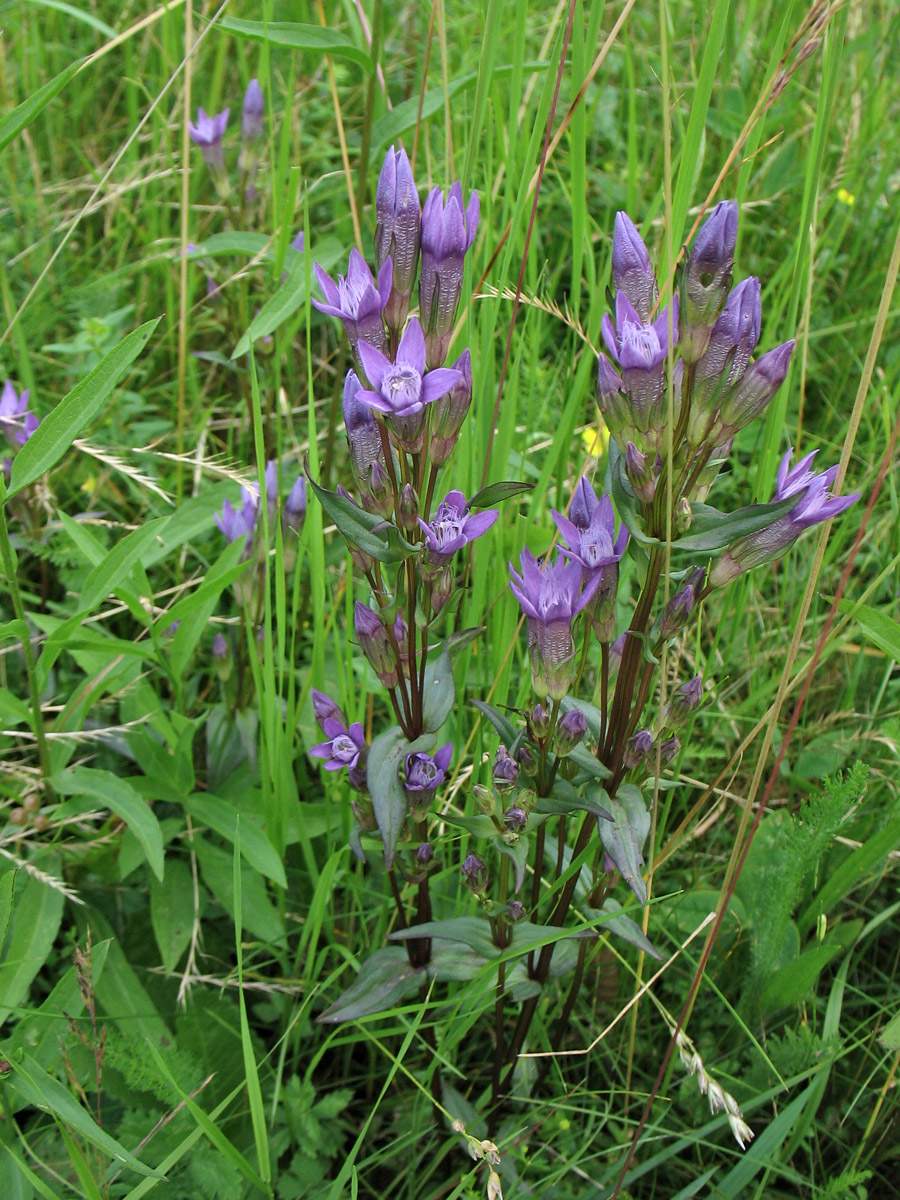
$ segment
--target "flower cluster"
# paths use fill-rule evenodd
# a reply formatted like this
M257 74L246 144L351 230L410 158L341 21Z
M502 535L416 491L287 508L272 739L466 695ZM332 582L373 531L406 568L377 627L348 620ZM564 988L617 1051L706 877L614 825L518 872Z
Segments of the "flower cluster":
M241 143L238 161L243 202L251 205L256 199L255 179L264 137L264 120L265 108L262 90L258 79L252 77L245 92L242 108L241 131ZM230 182L226 167L223 141L230 114L229 106L217 114L209 115L199 106L196 121L188 121L188 131L192 142L200 148L204 160L220 194L227 197L230 190Z

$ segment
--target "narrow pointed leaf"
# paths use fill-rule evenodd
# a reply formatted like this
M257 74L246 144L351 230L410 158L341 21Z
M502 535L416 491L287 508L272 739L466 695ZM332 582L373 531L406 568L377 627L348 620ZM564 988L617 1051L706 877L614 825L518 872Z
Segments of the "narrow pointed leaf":
M601 843L643 906L647 901L647 889L641 874L644 863L642 851L650 826L650 817L639 789L631 785L622 784L614 798L609 798L606 805L612 816L612 822L601 822L599 828Z

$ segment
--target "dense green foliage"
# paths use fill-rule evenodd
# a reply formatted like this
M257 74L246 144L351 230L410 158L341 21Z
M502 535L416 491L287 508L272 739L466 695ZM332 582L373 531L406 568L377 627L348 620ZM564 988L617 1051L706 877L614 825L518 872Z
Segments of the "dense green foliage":
M659 264L673 263L706 202L735 196L742 207L736 276L762 280L762 351L797 336L791 372L763 421L743 431L715 502L725 510L771 495L777 461L790 445L837 463L863 498L843 519L713 598L662 662L667 687L701 670L712 688L658 794L646 853L647 909L621 883L613 895L666 961L729 899L709 960L701 961L708 925L659 976L634 925L609 926L579 960L586 982L554 1043L564 990L537 1009L527 1049L563 1056L523 1059L494 1137L504 1196L886 1198L896 1194L897 1148L896 854L900 851L897 489L893 472L900 377L896 322L900 17L892 1L809 3L505 4L233 4L225 12L47 3L6 11L1 61L4 199L0 207L1 367L50 432L16 452L0 535L0 1197L462 1197L486 1194L489 1165L466 1154L486 1137L496 975L485 971L386 996L387 1009L338 1024L316 1022L373 952L401 958L385 869L353 858L346 778L319 772L310 688L324 689L371 735L387 703L351 632L356 588L346 547L312 497L297 549L276 521L256 640L233 586L250 574L213 519L278 457L285 493L304 465L329 489L350 478L339 403L349 354L335 322L311 308L313 260L335 275L355 244L371 259L375 182L384 152L402 137L422 189L458 179L481 195L481 230L468 262L462 340L472 351L475 401L455 454L452 483L469 497L487 482L527 481L476 545L454 627L487 629L455 659L456 702L440 737L455 744L443 860L432 885L439 916L473 915L477 904L459 885L474 783L486 782L498 738L469 700L523 708L533 703L525 643L504 563L546 551L580 471L596 471L596 367L616 210L632 214ZM237 187L223 198L184 131L188 116L232 107L225 152L236 180L240 100L251 76L261 80L267 119L254 200ZM703 1079L733 1095L756 1137L742 1152L697 1085ZM619 609L634 605L638 567L623 562ZM228 666L213 661L213 633L228 636ZM685 1034L663 1070L681 1016Z

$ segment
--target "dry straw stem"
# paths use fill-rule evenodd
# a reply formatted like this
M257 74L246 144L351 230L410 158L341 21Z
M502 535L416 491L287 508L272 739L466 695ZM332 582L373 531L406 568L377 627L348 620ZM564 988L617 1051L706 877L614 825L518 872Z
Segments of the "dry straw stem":
M519 1055L520 1058L555 1058L583 1056L589 1054L611 1031L618 1023L638 1002L651 987L669 968L676 960L682 952L715 918L715 913L711 912L670 957L639 989L624 1006L616 1016L587 1048L559 1051L528 1052Z

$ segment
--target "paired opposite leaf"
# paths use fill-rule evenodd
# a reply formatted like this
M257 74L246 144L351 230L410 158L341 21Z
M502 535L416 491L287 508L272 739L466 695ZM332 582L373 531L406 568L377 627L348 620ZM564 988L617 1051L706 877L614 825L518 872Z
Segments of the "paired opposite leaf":
M409 802L399 776L401 763L409 753L429 752L436 742L431 734L424 735L412 743L408 742L399 726L394 726L384 732L374 740L369 750L367 768L367 784L372 800L374 812L384 847L385 866L392 867L400 834L408 812Z
M387 564L399 562L419 552L417 548L406 541L395 527L387 523L380 516L366 512L349 498L323 488L310 477L307 469L307 478L325 512L348 542L380 562Z

